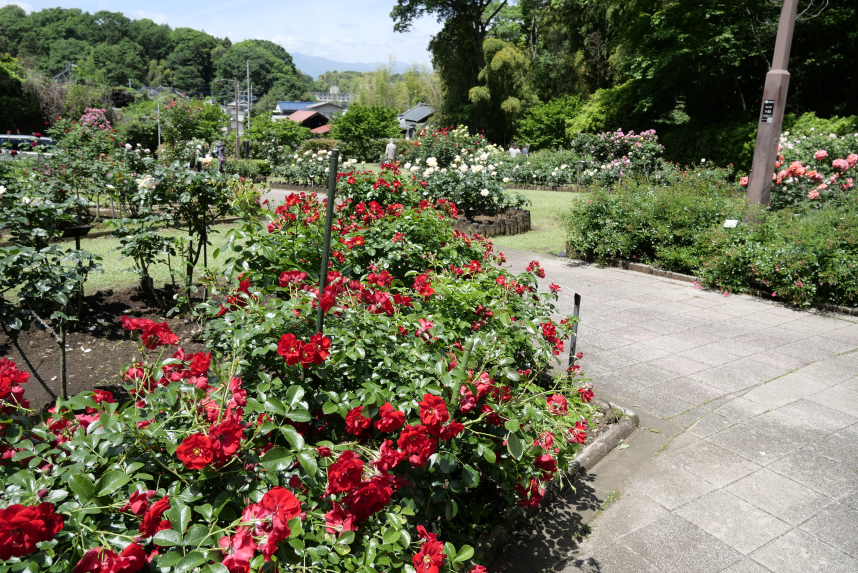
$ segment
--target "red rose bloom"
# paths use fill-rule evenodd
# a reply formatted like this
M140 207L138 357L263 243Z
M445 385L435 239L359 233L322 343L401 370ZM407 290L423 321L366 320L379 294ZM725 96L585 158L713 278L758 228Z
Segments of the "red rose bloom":
M285 532L285 538L288 538L291 533L288 526L288 521L294 517L298 517L301 513L300 502L288 489L281 487L274 487L266 493L261 501L262 507L269 511L274 517L273 523L275 528L282 528Z
M210 438L203 434L197 433L189 436L185 438L176 450L177 457L183 462L186 468L191 469L202 469L212 461L214 456L214 447Z
M210 353L198 353L194 354L189 367L192 376L197 377L203 376L209 369L211 361L211 354Z
M550 397L546 399L547 404L550 412L555 414L568 415L568 406L566 398L559 394L555 394Z
M170 508L169 496L166 496L155 503L147 510L140 527L138 531L146 537L152 537L157 531L168 528L171 526L169 521L162 521L161 518L164 512Z
M553 457L548 454L541 454L535 458L534 463L535 466L543 471L543 480L550 480L557 471L557 462Z
M330 347L331 341L321 333L312 336L308 345L312 347L315 364L320 365L330 357Z
M356 520L360 521L382 510L390 501L393 491L391 485L394 479L388 475L382 476L375 476L369 481L361 483L356 489L347 495L343 502L351 511L355 516Z
M371 463L380 471L386 474L398 464L403 458L403 454L394 448L394 442L390 440L385 440L382 444L379 450L379 457Z
M282 335L278 343L277 353L286 360L287 365L292 366L296 365L300 361L300 357L302 344L292 333Z
M516 485L516 490L522 498L520 505L523 507L528 507L533 508L538 507L546 491L541 486L539 481L535 478L530 478L528 488L523 487L521 484Z
M379 412L381 419L375 423L375 427L382 432L391 432L400 428L404 425L405 417L404 412L396 411L390 403L387 402L379 408Z
M429 437L425 426L414 426L406 425L399 438L397 443L404 456L407 456L409 460L414 467L421 467L425 465L429 458L437 449L437 441Z
M443 561L446 556L443 552L443 543L439 541L427 541L421 546L420 550L413 558L413 563L417 573L438 573L440 569L443 565Z
M316 449L316 450L319 456L322 457L330 457L333 455L331 449L325 446L321 446Z
M337 461L328 468L328 484L326 488L326 494L335 494L351 491L361 483L363 469L364 465L362 460L358 457L356 453L350 450L346 450L339 457Z
M357 527L355 524L355 517L348 508L344 508L335 503L334 508L325 514L325 525L327 533L337 533L340 537L344 531L356 531Z
M150 491L144 492L134 492L130 497L128 502L122 507L120 511L127 511L139 516L145 514L148 508L148 499L154 495L154 491Z
M239 448L244 437L244 426L238 422L233 418L228 418L216 426L212 426L209 430L208 438L211 440L215 461L219 466L226 462Z
M574 427L570 429L570 436L569 441L575 443L583 443L586 439L586 432L587 426L579 420Z
M591 401L594 396L591 385L578 389L578 392L581 398L582 402L587 403Z
M429 394L424 394L423 401L419 402L420 408L420 416L422 423L428 426L437 426L442 424L449 419L449 414L446 403L442 398Z
M54 513L54 506L50 503L42 503L36 506L11 505L5 509L0 509L0 561L5 561L13 557L23 557L37 551L36 543L52 540L57 533L64 528L63 517Z
M442 441L447 441L457 436L463 432L466 427L461 423L453 420L446 426L442 428L438 436Z
M359 437L364 431L370 427L371 423L371 419L362 415L363 405L350 410L346 417L346 431Z
M100 547L89 550L74 568L74 573L134 573L148 567L149 562L143 548L136 543L132 543L118 555L111 550Z

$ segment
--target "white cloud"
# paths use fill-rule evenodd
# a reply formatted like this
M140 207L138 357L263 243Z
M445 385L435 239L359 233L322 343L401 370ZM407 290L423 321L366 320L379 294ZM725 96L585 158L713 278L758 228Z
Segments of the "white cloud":
M355 45L356 43L353 39L349 37L344 37L341 42L344 44L349 45Z
M168 19L166 15L162 13L150 13L140 10L130 15L132 19L138 20L143 19L149 19L158 24L168 24Z
M0 3L0 7L8 5L16 5L20 7L25 10L25 12L29 13L33 11L32 5L28 3L24 2L12 1L8 1L2 0Z
M319 38L318 43L323 46L327 46L331 44L331 40L328 38L324 36Z

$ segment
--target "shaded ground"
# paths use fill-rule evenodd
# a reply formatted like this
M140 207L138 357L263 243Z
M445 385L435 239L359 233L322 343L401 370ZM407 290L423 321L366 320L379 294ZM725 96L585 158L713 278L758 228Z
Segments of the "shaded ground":
M130 337L130 333L122 329L119 318L123 315L167 323L180 340L180 346L191 352L202 350L203 345L190 341L196 325L180 318L166 319L153 300L134 289L126 289L107 295L102 293L84 297L84 308L81 321L75 330L67 335L67 366L69 395L98 387L116 384L124 367L141 359L139 343ZM40 409L60 394L60 348L51 333L35 327L19 336L18 344L30 360L44 384L40 383L7 336L0 331L0 356L13 360L22 369L32 374L24 392L34 408ZM170 300L171 294L164 291L158 294Z

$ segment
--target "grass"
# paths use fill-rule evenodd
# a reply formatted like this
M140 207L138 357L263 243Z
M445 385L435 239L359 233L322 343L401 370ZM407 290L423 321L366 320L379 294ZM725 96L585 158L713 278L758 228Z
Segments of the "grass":
M100 289L111 288L125 288L139 284L139 277L129 270L133 265L133 260L124 257L116 250L120 245L117 239L109 236L98 238L81 240L81 248L89 251L102 257L103 273L95 273L89 276L85 286L85 294L91 294ZM216 268L217 263L225 260L228 255L222 252L216 260L213 256L214 250L226 243L226 232L238 226L237 225L219 225L212 227L209 237L212 244L208 248L208 260L210 268ZM156 288L171 280L167 264L157 264L149 268ZM172 236L187 235L183 231L172 229L166 229L162 231L164 236ZM74 240L63 244L63 248L74 247ZM179 261L174 257L172 263L175 270ZM198 274L202 269L202 256L201 261L197 268Z
M501 236L492 238L493 243L497 246L543 253L556 254L560 252L565 252L565 239L566 235L560 217L562 213L567 212L574 203L588 197L588 193L572 193L548 191L510 189L510 191L516 191L530 200L532 204L529 208L531 215L532 232L513 236Z

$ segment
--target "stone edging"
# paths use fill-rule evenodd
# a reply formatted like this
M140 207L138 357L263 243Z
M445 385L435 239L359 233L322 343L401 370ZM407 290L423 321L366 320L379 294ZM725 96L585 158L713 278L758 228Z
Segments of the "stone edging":
M590 188L582 186L561 186L529 185L510 182L503 184L506 189L517 190L536 190L573 193L582 192L589 192ZM274 190L297 191L301 191L319 193L327 193L327 187L325 186L302 184L274 181L269 180L266 181L270 189Z
M605 259L599 259L591 255L574 255L567 247L567 257L590 263L597 263L625 270L691 283L698 282L699 278L692 275L668 271L649 265L630 262L626 260L613 258ZM818 310L851 316L858 316L858 307L847 307L826 303L811 303L810 307ZM759 290L753 289L742 293L766 300L772 300L771 293Z
M583 449L570 464L567 472L564 472L546 485L542 504L536 508L528 508L517 506L506 509L486 539L476 544L475 551L477 559L484 563L491 563L497 558L506 542L518 526L536 516L542 508L548 505L572 484L589 471L623 440L633 433L639 424L639 417L635 412L604 400L594 397L592 401L606 416L613 416L619 419L609 430Z
M299 191L318 193L327 193L327 186L312 185L283 182L271 181L270 178L267 182L269 189L274 190L280 190L301 192Z
M486 237L505 236L515 235L525 233L531 230L531 211L519 209L513 212L510 212L494 221L479 222L477 221L470 221L461 216L452 225L455 230L471 235L479 234Z

